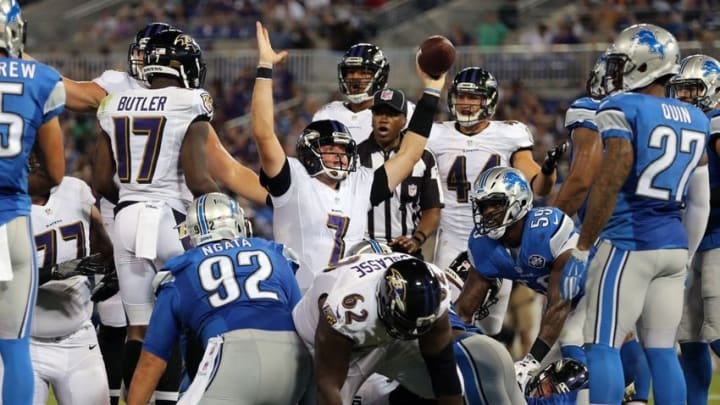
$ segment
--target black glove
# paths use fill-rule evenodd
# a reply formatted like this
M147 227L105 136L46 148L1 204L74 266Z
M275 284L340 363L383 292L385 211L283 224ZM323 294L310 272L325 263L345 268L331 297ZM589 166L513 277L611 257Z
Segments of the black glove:
M91 300L94 302L101 302L108 299L114 295L119 291L119 284L116 271L112 271L111 273L104 276L95 286L92 291Z
M468 251L463 251L452 261L448 267L448 269L452 271L460 277L464 281L467 279L468 273L472 267L471 263L469 261Z
M76 275L93 276L99 274L106 274L110 272L114 269L114 263L108 264L101 262L100 259L101 255L96 253L79 259L76 259L56 264L51 270L53 279L60 280L68 278Z
M550 175L554 172L557 167L559 161L562 157L568 147L568 142L564 142L551 150L547 152L547 155L542 165L541 169L542 173L546 175Z

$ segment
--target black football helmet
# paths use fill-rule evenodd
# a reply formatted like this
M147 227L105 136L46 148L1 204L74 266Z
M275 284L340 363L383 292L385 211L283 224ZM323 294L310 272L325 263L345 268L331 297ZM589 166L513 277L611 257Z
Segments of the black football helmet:
M565 358L552 363L547 366L530 380L525 389L525 394L530 397L549 397L555 394L562 394L586 388L588 384L589 374L587 367L582 362L569 358Z
M178 30L171 29L152 36L145 46L142 71L145 79L151 83L154 75L165 75L178 78L185 88L202 88L206 72L206 68L200 47L192 37Z
M430 269L425 262L416 258L409 258L392 263L386 270L384 276L378 286L376 295L378 306L378 314L389 335L397 339L408 340L414 339L428 332L440 315L439 310L443 295L442 287L437 277Z
M128 72L130 76L139 80L144 80L141 65L142 67L143 57L141 52L144 52L146 44L151 37L158 33L177 28L165 23L155 22L147 25L138 31L133 42L129 44L128 53Z
M490 119L494 115L498 100L498 83L494 76L489 72L478 67L467 67L456 74L448 93L448 104L449 110L459 125L464 126L472 126L483 120ZM469 115L463 114L456 108L457 104L456 98L459 93L469 93L481 97L482 101L479 111Z
M351 136L349 131L345 125L335 120L322 120L315 121L308 125L300 136L296 146L296 153L298 158L311 176L316 176L324 172L330 177L335 180L342 180L347 177L348 173L355 171L357 162L357 148L356 143ZM344 148L344 153L347 157L348 161L347 167L333 167L327 166L323 159L323 153L319 148L326 145L338 145ZM335 153L325 153L331 155Z
M349 48L343 56L338 66L338 78L340 91L350 103L357 104L371 99L376 92L386 87L390 68L389 62L380 48L370 43L358 43ZM352 90L353 84L346 77L347 70L354 68L363 68L371 72L374 75L361 92L352 94Z

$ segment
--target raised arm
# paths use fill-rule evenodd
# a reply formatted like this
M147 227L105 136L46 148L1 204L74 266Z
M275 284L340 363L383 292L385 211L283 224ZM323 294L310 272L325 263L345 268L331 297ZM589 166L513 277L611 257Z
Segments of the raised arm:
M403 137L398 153L385 163L383 167L387 176L387 186L390 191L394 190L410 173L416 162L421 158L428 139L436 111L440 95L445 83L446 73L442 74L438 79L434 79L422 71L416 62L416 71L422 82L425 90L417 105L409 124L407 133Z
M260 22L256 22L256 34L259 54L258 73L253 90L251 105L251 131L258 148L262 170L268 177L273 178L279 174L286 160L286 156L283 148L274 131L274 109L272 87L272 64L279 62L288 54L284 51L275 52L271 45L268 32Z

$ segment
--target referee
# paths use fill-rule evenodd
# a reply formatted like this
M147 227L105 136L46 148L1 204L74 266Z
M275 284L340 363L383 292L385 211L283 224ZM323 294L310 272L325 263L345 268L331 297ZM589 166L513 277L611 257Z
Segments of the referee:
M421 159L415 165L411 173L396 189L391 197L371 209L368 213L367 237L389 244L393 249L422 257L421 248L429 235L433 234L438 227L443 200L435 159L431 151L425 150ZM358 151L360 162L363 166L375 169L381 166L398 151L407 119L407 102L403 91L386 88L375 93L372 109L372 132L368 139L359 144Z

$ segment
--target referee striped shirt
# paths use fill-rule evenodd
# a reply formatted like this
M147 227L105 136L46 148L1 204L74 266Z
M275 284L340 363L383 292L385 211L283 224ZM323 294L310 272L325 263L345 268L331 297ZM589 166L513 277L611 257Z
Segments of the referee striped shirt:
M400 236L411 237L420 219L421 213L424 210L443 207L443 199L437 166L434 155L427 149L423 153L422 157L415 165L409 176L396 188L391 197L372 208L368 212L368 224L367 231L368 237L387 243ZM387 152L382 149L371 135L368 139L359 144L358 151L361 165L374 169L378 168L398 152L399 147Z

